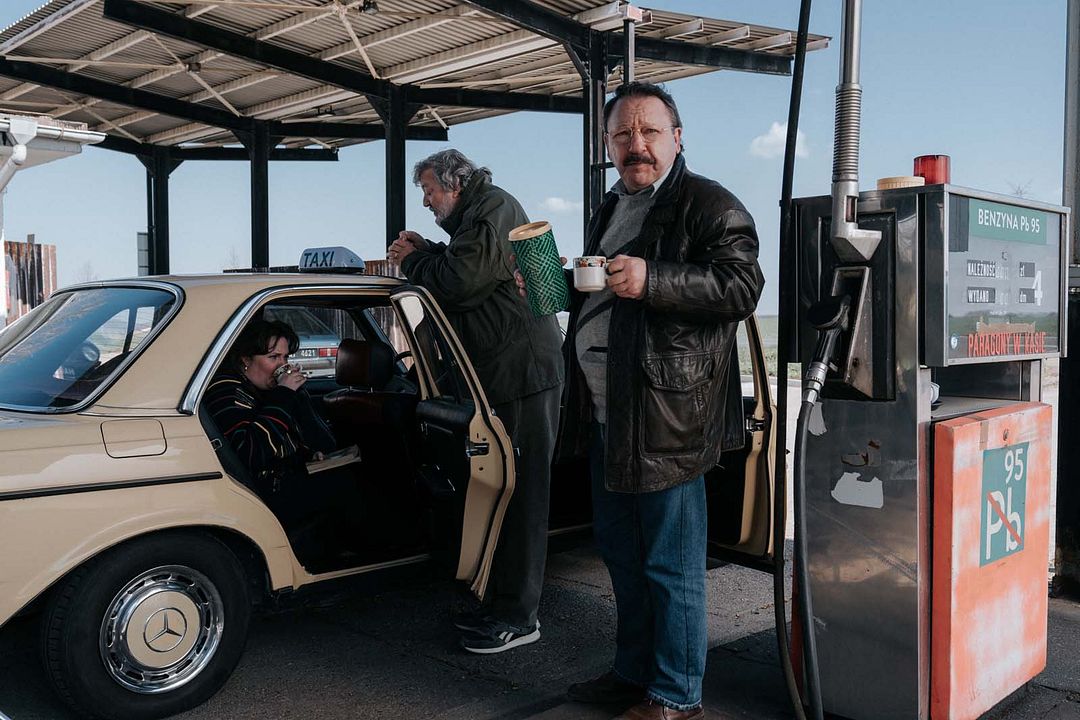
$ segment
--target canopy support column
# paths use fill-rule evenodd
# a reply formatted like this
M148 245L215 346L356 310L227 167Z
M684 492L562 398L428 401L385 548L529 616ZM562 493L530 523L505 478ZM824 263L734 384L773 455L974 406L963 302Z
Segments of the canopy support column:
M623 82L628 83L633 82L635 78L636 32L636 24L634 20L629 18L624 21L624 26L622 70Z
M266 268L270 267L269 252L269 160L271 151L276 143L270 133L270 126L266 123L256 121L252 132L240 138L248 151L250 163L251 254L251 267L256 268Z
M384 123L386 137L385 160L385 199L386 207L385 226L387 247L395 240L400 232L406 229L406 212L405 195L408 182L406 167L406 135L409 122L419 109L419 105L406 102L406 89L398 85L389 85L388 99L368 98Z
M183 161L171 156L170 148L157 145L149 155L138 157L146 168L147 206L148 261L150 275L168 274L169 270L169 176Z
M1080 596L1080 471L1080 451L1072 440L1080 426L1080 272L1076 267L1080 262L1080 159L1080 20L1080 0L1069 0L1067 8L1067 23L1064 143L1065 152L1063 204L1072 208L1070 237L1061 239L1068 247L1069 278L1067 346L1068 356L1060 360L1058 408L1058 455L1056 512L1055 589Z
M599 32L591 31L588 48L579 49L569 45L566 50L582 78L583 96L585 103L583 115L583 161L584 238L586 242L589 219L598 209L604 194L606 182L605 173L606 166L604 141L603 110L606 97L609 65L606 37Z

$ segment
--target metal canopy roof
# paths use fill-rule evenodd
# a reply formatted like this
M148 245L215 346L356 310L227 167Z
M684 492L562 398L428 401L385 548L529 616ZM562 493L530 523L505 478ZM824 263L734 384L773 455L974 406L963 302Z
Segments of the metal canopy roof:
M517 110L585 113L581 67L602 30L611 82L621 81L622 31L627 3L594 0L174 0L170 2L121 0L53 0L0 33L0 111L41 114L81 122L110 135L105 146L131 151L150 145L195 148L237 144L260 120L280 147L338 147L386 137L387 101L403 99L411 115L404 136L409 139L445 139L447 126ZM795 32L653 10L635 27L635 78L659 82L724 69L789 75ZM829 38L811 34L808 49L825 48Z

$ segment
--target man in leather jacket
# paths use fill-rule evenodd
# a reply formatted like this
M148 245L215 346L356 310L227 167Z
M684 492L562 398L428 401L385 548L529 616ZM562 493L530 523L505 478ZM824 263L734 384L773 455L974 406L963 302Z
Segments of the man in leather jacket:
M537 610L542 588L546 556L551 464L563 384L562 335L555 316L534 317L526 301L516 291L508 232L530 221L519 203L507 192L491 183L491 171L477 167L460 152L452 149L436 153L415 165L413 181L424 190L424 205L433 211L437 223L451 236L448 244L427 241L413 231L403 231L388 250L388 260L399 263L409 281L430 291L446 315L473 364L487 398L517 449L515 489L504 518L487 595L480 611L455 618L455 625L463 631L462 646L471 653L495 653L536 641L540 636Z
M702 718L701 691L707 646L705 596L706 542L706 500L703 474L717 463L721 451L728 380L737 324L754 312L764 280L757 262L758 241L752 218L736 197L717 183L687 170L682 154L682 126L674 101L663 89L645 82L621 85L604 107L606 150L621 177L590 222L584 254L608 256L608 287L594 294L574 293L564 355L567 361L566 406L560 438L565 453L591 434L594 534L612 580L618 610L617 647L612 669L598 678L573 685L567 693L572 700L631 706L620 718Z

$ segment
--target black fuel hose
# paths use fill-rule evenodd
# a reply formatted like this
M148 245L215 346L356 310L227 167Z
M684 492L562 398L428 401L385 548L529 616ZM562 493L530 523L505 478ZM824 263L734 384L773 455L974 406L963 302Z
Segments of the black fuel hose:
M775 623L780 663L796 719L807 720L794 674L787 631L785 550L786 544L786 465L787 379L792 333L790 325L795 308L793 291L795 278L791 253L784 250L794 249L792 195L796 145L800 111L811 0L802 0L792 75L782 185L780 235L780 318L778 334L777 385L777 420L774 427L778 433L774 465L773 524L773 578Z
M809 418L814 406L814 401L803 400L796 425L794 468L797 478L794 484L794 510L795 532L794 574L799 590L798 605L800 622L802 627L802 640L804 664L804 687L815 720L822 720L823 716L816 638L813 622L813 607L807 563L808 547L806 532L805 457Z

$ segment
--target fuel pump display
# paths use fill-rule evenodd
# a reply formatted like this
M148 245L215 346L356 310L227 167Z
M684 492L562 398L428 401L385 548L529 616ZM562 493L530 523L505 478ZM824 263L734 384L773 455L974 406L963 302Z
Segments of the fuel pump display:
M1055 356L1060 350L1061 314L1065 297L1060 293L1063 263L1060 216L1049 210L945 192L941 197L949 205L942 210L948 217L948 254L933 253L928 257L927 272L935 277L944 273L941 282L947 291L943 308L928 312L927 364L948 365L997 359Z
M1051 408L1041 403L1042 360L1064 354L1063 238L1068 236L1068 209L945 184L861 193L857 201L859 230L880 232L881 240L868 258L841 257L835 248L831 197L794 200L794 228L785 250L794 257L798 323L792 360L810 368L827 336L829 362L807 373L804 390L821 392L806 415L799 479L806 505L804 534L822 703L826 712L855 720L973 720L1039 672L1045 663Z

